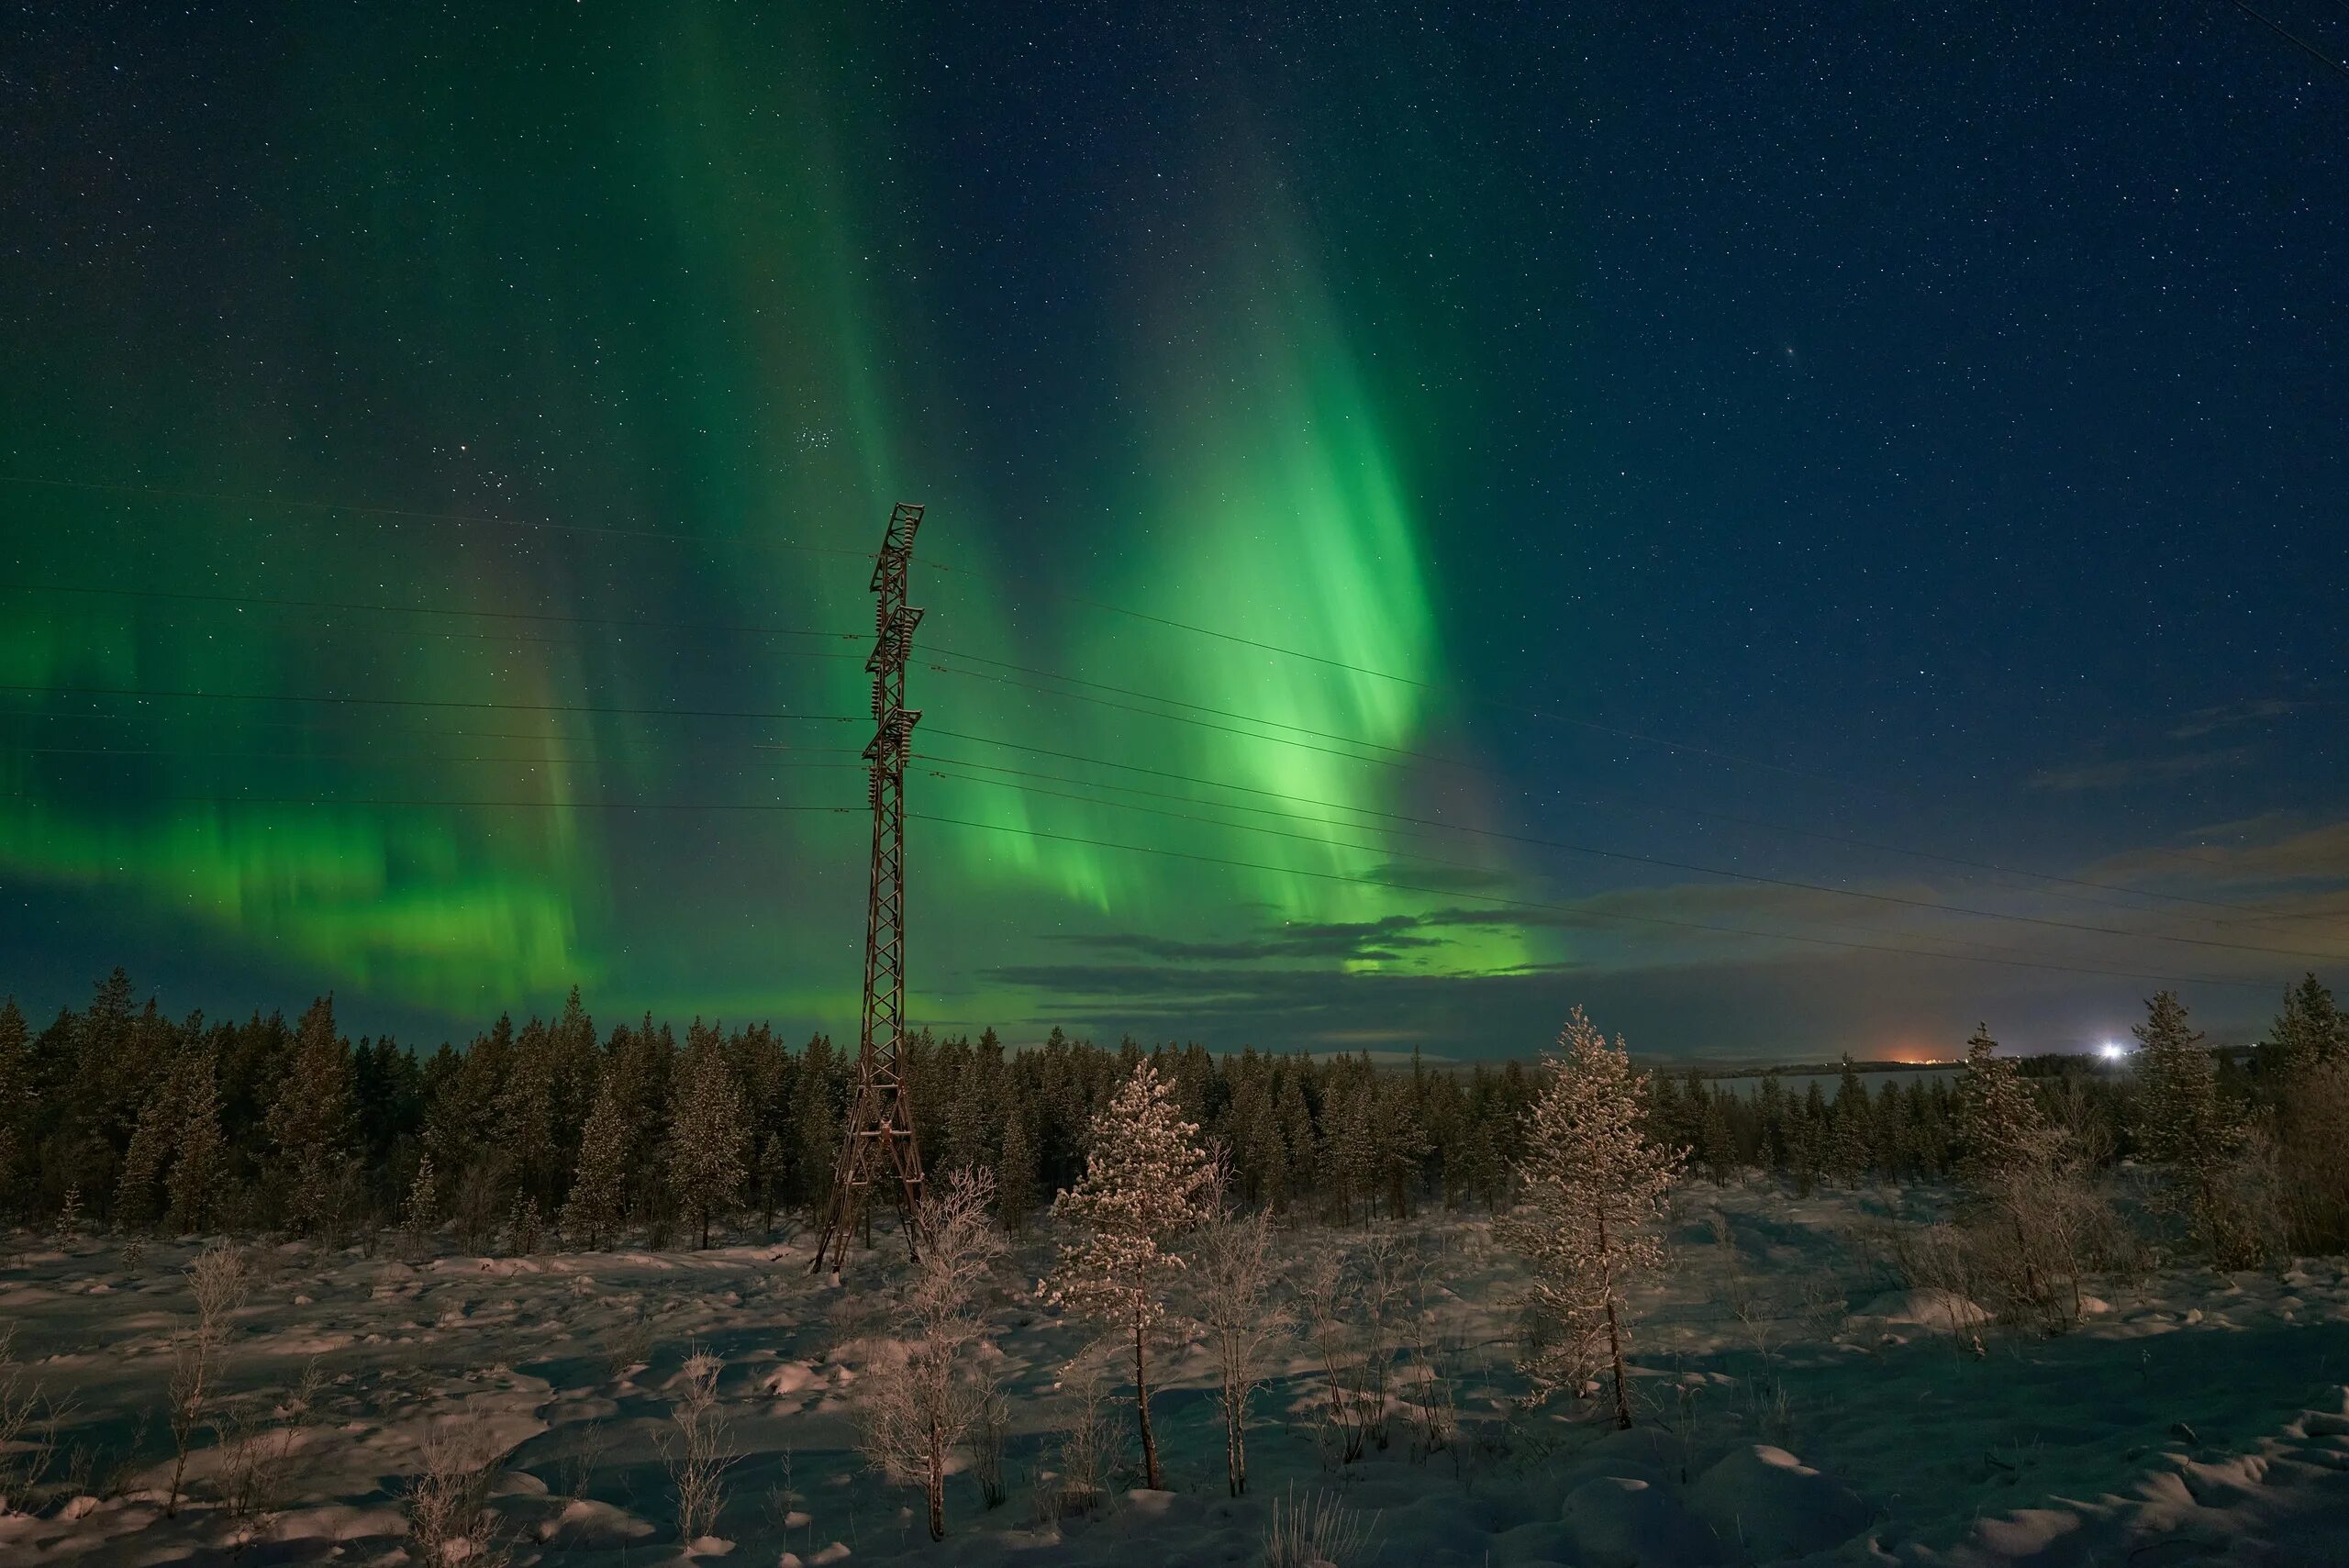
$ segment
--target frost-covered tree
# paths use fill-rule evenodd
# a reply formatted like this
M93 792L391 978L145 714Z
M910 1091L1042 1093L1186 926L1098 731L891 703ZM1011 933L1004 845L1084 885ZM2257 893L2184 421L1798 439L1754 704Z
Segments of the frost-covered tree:
M427 1151L421 1158L405 1202L402 1218L410 1253L420 1257L427 1251L429 1243L440 1221L440 1205L437 1173L431 1155Z
M679 1064L668 1149L670 1185L704 1248L708 1247L713 1219L731 1205L746 1173L747 1118L741 1089L715 1029L705 1029L697 1018L689 1031L687 1049Z
M331 995L316 999L298 1023L286 1076L266 1117L286 1223L296 1234L316 1235L339 1217L353 1129L349 1044L336 1031Z
M1611 1046L1577 1006L1549 1057L1550 1081L1531 1110L1518 1168L1522 1185L1520 1204L1501 1225L1502 1239L1526 1260L1531 1276L1525 1302L1543 1329L1542 1340L1524 1362L1529 1374L1547 1385L1580 1384L1603 1360L1612 1368L1615 1422L1625 1429L1632 1424L1624 1365L1626 1284L1633 1275L1661 1267L1664 1251L1653 1229L1681 1171L1681 1151L1663 1146L1644 1129L1644 1075L1633 1073L1621 1041Z
M971 1439L996 1400L994 1380L981 1350L985 1338L985 1293L1006 1246L989 1214L996 1196L990 1172L960 1166L920 1199L917 1229L925 1240L899 1305L896 1334L882 1343L862 1385L865 1400L860 1446L870 1462L884 1472L917 1480L925 1492L928 1529L933 1541L945 1536L944 1485L950 1455Z
M2037 1315L2052 1332L2067 1329L2079 1318L2084 1255L2109 1217L2088 1174L2089 1161L2076 1130L2051 1119L2023 1082L2014 1061L1998 1056L1996 1043L1981 1025L1968 1042L1965 1067L1959 1083L1957 1128L1961 1149L1957 1175L1966 1196L1971 1233L1982 1238L1980 1275L2001 1289L2012 1304Z
M1142 1061L1094 1120L1084 1175L1054 1203L1054 1214L1074 1225L1079 1234L1063 1250L1051 1288L1052 1300L1105 1323L1130 1343L1146 1485L1160 1486L1160 1465L1150 1418L1150 1336L1165 1313L1167 1284L1183 1265L1173 1246L1202 1220L1212 1166L1198 1142L1198 1128L1179 1115L1167 1084L1150 1063Z
M586 1119L582 1134L579 1156L561 1224L566 1240L591 1251L601 1248L619 1228L625 1207L626 1162L629 1145L625 1087L617 1074L607 1073Z

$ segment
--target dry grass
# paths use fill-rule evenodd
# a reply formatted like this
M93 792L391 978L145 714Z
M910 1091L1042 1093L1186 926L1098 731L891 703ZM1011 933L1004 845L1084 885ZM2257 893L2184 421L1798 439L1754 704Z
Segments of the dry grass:
M513 1544L500 1534L488 1499L502 1468L502 1456L484 1429L460 1418L442 1425L427 1439L422 1451L423 1470L408 1481L402 1497L408 1528L406 1548L410 1562L433 1568L462 1562L472 1568L502 1568L513 1560Z
M1353 1568L1366 1560L1373 1536L1372 1522L1329 1493L1316 1493L1299 1496L1293 1488L1286 1497L1275 1499L1263 1536L1263 1568Z

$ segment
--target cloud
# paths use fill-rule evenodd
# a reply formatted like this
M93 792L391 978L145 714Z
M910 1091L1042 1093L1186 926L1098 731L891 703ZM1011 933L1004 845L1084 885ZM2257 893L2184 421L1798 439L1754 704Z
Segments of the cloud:
M1172 962L1222 962L1309 958L1395 961L1402 956L1400 950L1445 946L1444 939L1411 934L1419 921L1412 916L1392 916L1372 922L1330 923L1288 922L1263 928L1253 937L1226 941L1188 941L1133 932L1058 935L1052 940L1113 953L1124 953Z
M2211 826L2184 836L2192 842L2144 849L2109 857L2090 868L2088 874L2097 880L2185 881L2208 893L2249 885L2349 881L2349 819L2291 828L2270 818Z
M2171 740L2195 740L2226 728L2279 717L2320 705L2310 701L2267 697L2205 707L2189 713L2185 719L2167 732Z
M2026 789L2061 793L2120 789L2148 782L2186 777L2242 765L2252 758L2249 748L2237 747L2175 754L2165 757L2087 762L2040 770L2024 779Z

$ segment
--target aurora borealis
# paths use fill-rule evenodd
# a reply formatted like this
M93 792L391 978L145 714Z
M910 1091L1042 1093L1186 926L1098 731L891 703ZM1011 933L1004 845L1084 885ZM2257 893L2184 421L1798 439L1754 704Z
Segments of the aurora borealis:
M863 892L865 553L896 500L924 502L910 806L912 1017L941 1027L1478 1054L1527 1051L1576 999L1675 1054L1898 1050L1990 1018L2054 1046L2099 1035L2155 980L2184 979L2221 1029L2349 944L2341 650L2344 230L2340 94L2210 17L1975 39L2011 67L1990 78L1924 46L1966 18L1513 8L1455 21L1384 5L1230 23L1203 10L707 5L81 17L11 24L0 399L0 935L26 1004L53 1008L119 962L177 1009L290 1005L329 987L354 1023L427 1040L583 988L598 1015L721 1016L852 1032ZM2183 47L2206 73L2141 107Z

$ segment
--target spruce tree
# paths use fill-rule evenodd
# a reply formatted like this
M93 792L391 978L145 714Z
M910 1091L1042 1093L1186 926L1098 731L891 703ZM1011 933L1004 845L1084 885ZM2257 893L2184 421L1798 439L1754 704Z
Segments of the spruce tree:
M550 1207L561 1183L556 1111L557 1078L556 1040L546 1026L533 1017L517 1035L496 1101L495 1140L516 1195Z
M1968 1187L1978 1194L1994 1187L2003 1173L2028 1151L2044 1122L2013 1061L1997 1056L1997 1044L1987 1033L1987 1026L1980 1026L1968 1041L1965 1070L1960 1081L1960 1176Z
M996 1173L995 1195L999 1216L1008 1236L1016 1240L1023 1235L1040 1198L1036 1144L1026 1110L1015 1103L1009 1108L1002 1137L999 1162Z
M32 1063L28 1024L13 995L0 1003L0 1216L10 1212L18 1199L18 1174L31 1140L28 1133L33 1104Z
M1052 1284L1051 1299L1113 1327L1130 1344L1139 1429L1147 1486L1156 1490L1162 1483L1157 1446L1151 1420L1149 1337L1164 1314L1167 1284L1181 1266L1174 1244L1205 1218L1211 1169L1196 1125L1181 1118L1167 1084L1148 1062L1141 1062L1095 1120L1084 1176L1054 1204L1054 1213L1076 1228L1078 1236L1063 1248Z
M2274 1021L2258 1059L2260 1076L2270 1084L2272 1094L2285 1093L2294 1077L2338 1061L2349 1061L2349 1016L2339 1011L2332 993L2310 973L2303 980L2286 994L2283 1009Z
M2134 1135L2149 1161L2170 1173L2198 1236L2227 1265L2241 1265L2256 1249L2235 1223L2228 1188L2230 1173L2244 1146L2248 1129L2221 1095L2215 1062L2203 1034L2190 1027L2188 1011L2174 992L2164 990L2149 1001L2147 1020L2132 1030L2142 1046L2136 1056L2137 1104Z
M1869 1097L1849 1054L1842 1058L1838 1089L1829 1108L1826 1162L1829 1172L1837 1182L1847 1186L1857 1183L1867 1170L1872 1151L1872 1121Z
M285 1222L297 1234L315 1237L337 1218L353 1127L348 1043L337 1034L330 995L315 1000L297 1026L288 1073L269 1110L266 1122Z
M1575 1383L1603 1357L1612 1370L1615 1420L1621 1429L1632 1425L1625 1370L1625 1287L1630 1277L1663 1265L1664 1247L1653 1229L1681 1171L1681 1152L1660 1144L1645 1131L1644 1077L1632 1072L1622 1042L1611 1046L1577 1006L1548 1059L1550 1079L1527 1120L1525 1151L1518 1168L1524 1187L1520 1205L1499 1229L1503 1240L1526 1259L1531 1277L1526 1304L1547 1330L1546 1342L1526 1358L1525 1370L1540 1383Z
M687 1050L678 1067L667 1159L671 1190L698 1234L698 1246L707 1248L714 1218L731 1206L746 1173L747 1120L741 1089L714 1029L706 1029L697 1018L689 1031Z
M1708 1173L1717 1186L1725 1186L1737 1167L1738 1160L1735 1137L1730 1126L1726 1094L1708 1088L1704 1095L1703 1108L1699 1119L1701 1145Z
M829 1203L841 1146L838 1067L829 1038L819 1034L811 1039L801 1054L800 1087L795 1112L795 1165L798 1198L811 1215L820 1215Z
M625 1090L617 1074L607 1072L583 1129L578 1161L561 1225L566 1240L585 1250L599 1250L616 1234L624 1214L626 1169L629 1143Z
M192 1046L179 1062L178 1143L166 1181L169 1225L181 1236L206 1230L218 1209L227 1172L228 1151L221 1126L215 1051L208 1042Z
M176 1101L176 1072L168 1072L156 1083L141 1109L119 1168L112 1218L117 1229L136 1234L150 1229L161 1213L160 1188L178 1129L180 1108Z

